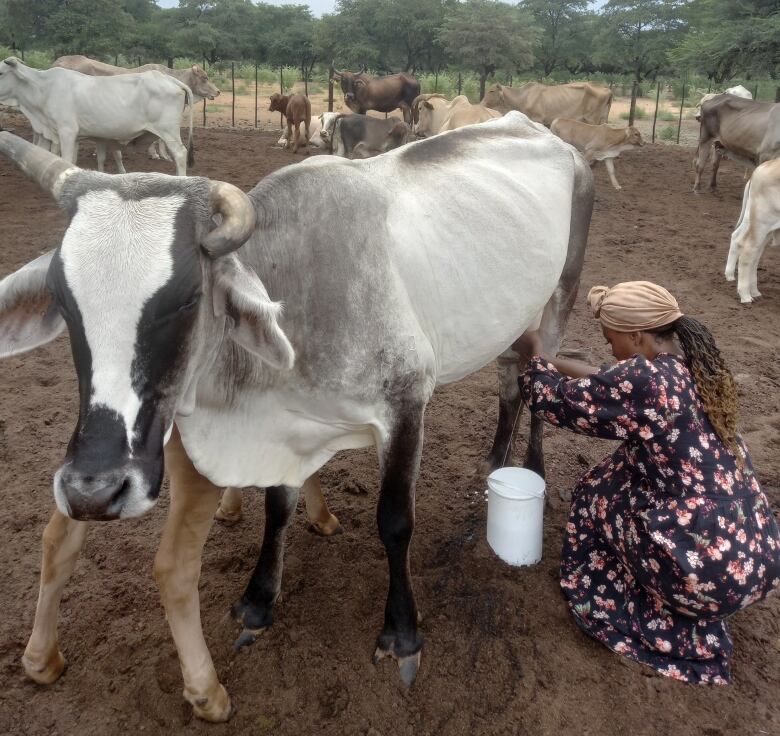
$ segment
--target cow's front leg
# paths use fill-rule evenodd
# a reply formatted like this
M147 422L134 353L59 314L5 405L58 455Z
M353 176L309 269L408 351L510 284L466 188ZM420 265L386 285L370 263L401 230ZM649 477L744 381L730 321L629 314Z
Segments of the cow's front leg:
M531 356L525 352L516 351L512 347L497 358L497 368L499 391L499 413L497 426L492 446L487 457L482 463L478 471L480 475L487 475L511 461L513 439L519 417L522 412L523 406L518 385L518 378L520 374L520 367L525 365Z
M287 529L297 503L299 490L285 486L272 486L265 490L265 508L266 514L264 536L259 559L245 592L241 598L232 608L233 617L243 625L243 629L235 643L236 650L253 643L262 632L273 623L273 607L280 593L283 565L284 543Z
M710 139L700 141L694 161L695 174L695 178L693 190L694 193L700 193L701 178L712 150L712 143Z
M230 699L224 687L220 684L202 631L198 588L201 566L201 555L220 497L220 489L197 472L182 446L178 432L175 428L173 434L165 449L166 466L170 477L171 496L169 513L154 564L154 574L159 587L168 622L178 651L184 684L183 696L193 705L195 715L205 720L214 722L227 721L231 714Z
M39 684L50 684L57 680L65 666L65 661L58 647L57 636L57 621L62 593L74 569L87 533L87 523L73 520L55 510L43 532L42 543L43 550L39 594L33 630L21 661L27 675Z
M619 191L622 189L617 180L615 175L614 164L613 160L611 158L607 158L604 162L611 182L614 188Z
M391 435L380 456L382 480L377 513L377 520L380 538L385 547L389 566L389 588L382 631L378 636L374 658L375 664L388 655L397 661L402 681L409 687L415 679L419 668L423 641L417 630L418 614L412 586L409 564L409 548L414 526L414 508L415 488L419 470L423 436L423 419L424 405L404 407L391 430Z

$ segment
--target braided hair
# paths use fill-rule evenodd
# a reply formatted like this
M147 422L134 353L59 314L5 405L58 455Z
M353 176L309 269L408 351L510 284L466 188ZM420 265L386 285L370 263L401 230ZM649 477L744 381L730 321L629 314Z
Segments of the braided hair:
M694 378L703 407L719 438L741 463L743 454L738 442L737 430L738 408L737 392L734 379L719 350L710 331L698 321L688 316L683 316L668 325L648 331L662 339L676 336Z

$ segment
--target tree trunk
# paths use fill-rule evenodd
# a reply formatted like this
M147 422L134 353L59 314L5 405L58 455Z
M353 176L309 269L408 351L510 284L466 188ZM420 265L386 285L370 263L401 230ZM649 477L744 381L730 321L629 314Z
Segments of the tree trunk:
M486 80L488 75L486 70L482 69L480 72L480 83L479 100L484 99L485 94Z
M169 69L173 69L174 67L174 58L172 57L168 57L167 60L167 65Z

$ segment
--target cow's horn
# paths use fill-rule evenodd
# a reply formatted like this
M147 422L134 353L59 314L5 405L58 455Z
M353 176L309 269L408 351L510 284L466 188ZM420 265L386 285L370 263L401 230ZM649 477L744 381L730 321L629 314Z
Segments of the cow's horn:
M218 258L238 249L243 245L253 232L256 222L256 214L253 204L247 195L234 185L219 181L212 181L210 194L212 213L221 213L222 219L221 224L207 234L203 241L202 246L211 258Z
M80 169L68 163L61 158L8 132L0 132L0 152L11 160L29 177L38 183L44 191L49 192L58 202L63 185L68 177Z

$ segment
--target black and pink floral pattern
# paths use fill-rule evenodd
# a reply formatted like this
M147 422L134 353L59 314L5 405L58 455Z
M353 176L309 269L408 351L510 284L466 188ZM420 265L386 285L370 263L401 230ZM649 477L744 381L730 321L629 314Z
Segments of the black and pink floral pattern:
M561 563L561 585L577 623L584 631L619 654L648 665L667 677L695 683L728 684L732 645L724 618L767 595L780 581L780 534L743 444L746 460L742 467L717 436L704 411L691 374L683 359L664 353L652 361L638 356L583 379L569 379L538 358L533 358L519 383L531 410L550 423L586 435L623 441L616 451L582 477L573 492Z

